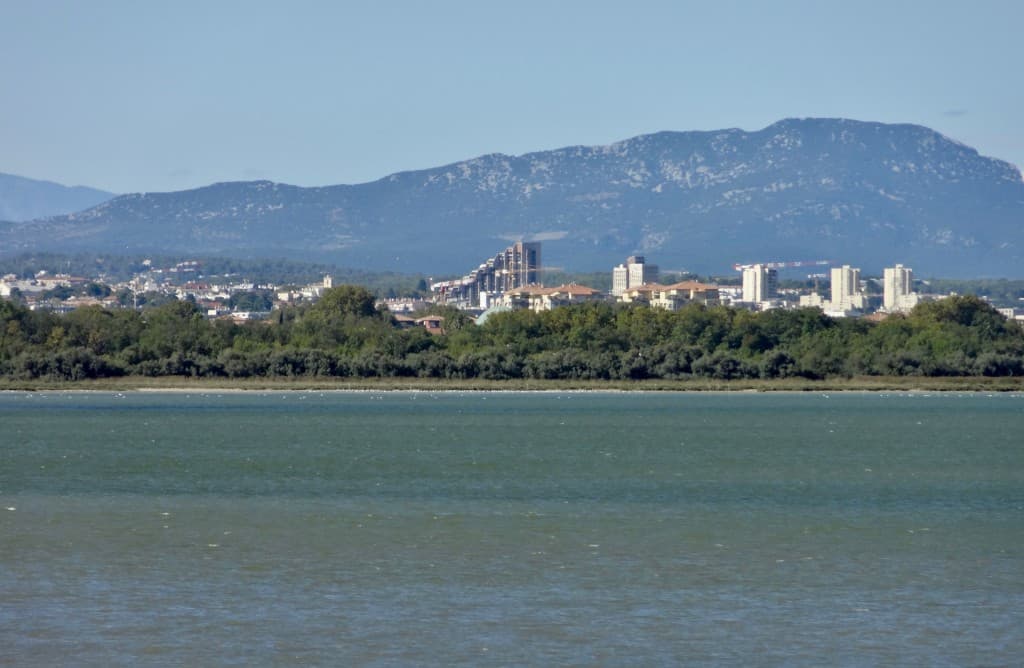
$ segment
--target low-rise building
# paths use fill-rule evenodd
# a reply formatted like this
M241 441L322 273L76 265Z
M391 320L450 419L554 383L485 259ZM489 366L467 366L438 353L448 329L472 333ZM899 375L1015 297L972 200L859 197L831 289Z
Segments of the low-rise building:
M382 308L392 313L410 313L424 310L430 307L431 303L425 300L416 298L391 298L387 299L379 300L375 303L379 309Z
M997 311L1009 320L1018 324L1024 327L1024 309L1010 307L1005 308L998 308Z
M537 286L528 286L505 292L501 301L501 305L508 308L519 309L528 308L535 311L541 311L550 310L556 307L591 301L601 301L605 300L605 294L600 291L590 287L572 284L546 288Z
M818 292L813 292L806 295L801 295L798 302L800 307L808 308L809 307L816 307L824 310L826 306L829 302L823 298Z
M543 288L530 296L530 308L536 311L549 310L556 307L592 301L603 301L606 297L601 291L585 286L572 284L549 288Z
M417 324L425 328L428 333L435 335L445 334L444 325L445 318L442 316L430 315L432 316L426 316L416 319Z
M683 281L670 285L664 285L657 283L645 284L628 288L619 296L619 301L623 303L638 303L673 311L691 303L696 303L711 306L720 304L721 300L718 286L694 281Z
M651 304L657 293L668 287L657 283L650 283L630 287L622 292L619 296L619 301L626 303L634 303Z
M718 305L720 301L719 291L717 285L706 284L695 281L683 281L654 290L649 302L651 306L673 311L692 303L710 306Z

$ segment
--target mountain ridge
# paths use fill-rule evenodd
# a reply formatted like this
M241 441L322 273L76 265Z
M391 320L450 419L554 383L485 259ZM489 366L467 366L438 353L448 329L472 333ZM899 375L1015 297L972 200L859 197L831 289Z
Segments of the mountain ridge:
M238 256L278 255L364 267L452 274L466 272L514 238L545 240L545 262L580 270L610 267L630 253L644 253L660 264L708 273L724 271L734 263L824 256L874 272L897 261L936 275L1020 275L1024 250L1024 180L1019 169L923 126L834 119L783 119L761 130L660 131L600 146L571 146L519 155L493 153L432 168L398 172L364 184L303 187L265 181L222 182L183 192L126 194L79 213L0 227L0 240L12 250L111 250L112 243L136 253L152 248L198 254L232 253Z
M51 181L35 179L11 174L0 173L0 221L15 222L23 222L46 217L71 213L90 208L117 195L86 186L67 186Z

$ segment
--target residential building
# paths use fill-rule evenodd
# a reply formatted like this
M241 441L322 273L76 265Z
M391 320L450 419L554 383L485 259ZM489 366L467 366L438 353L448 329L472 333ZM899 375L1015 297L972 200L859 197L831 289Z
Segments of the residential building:
M432 315L419 318L417 318L415 322L419 325L425 328L428 333L434 335L445 334L444 325L445 318L441 316Z
M408 313L420 311L429 307L431 303L423 299L411 298L391 298L387 299L381 299L376 301L377 308L386 310L392 313Z
M831 268L831 303L826 307L826 311L844 312L861 311L865 308L866 298L860 287L860 268L851 268L848 264L841 267Z
M630 287L629 282L629 269L625 264L621 264L613 268L612 287L612 295L618 297L624 293Z
M572 284L548 288L536 286L527 286L504 293L501 306L508 308L529 308L535 311L541 311L550 310L556 307L592 301L601 301L605 299L605 294L598 290L589 287Z
M824 310L829 303L828 301L823 299L817 292L813 292L806 295L801 295L799 298L799 307L816 307L821 308Z
M755 304L769 301L777 297L778 274L776 269L759 264L742 267L743 286L742 301Z
M469 308L481 307L486 308L493 302L495 297L524 286L537 285L541 282L541 242L518 242L491 258L461 279L434 283L431 288L439 301Z
M617 297L621 295L628 289L657 281L659 272L657 265L647 264L643 256L629 256L625 263L617 266L613 269L612 294Z
M885 268L883 274L883 309L890 312L910 311L920 300L920 296L913 292L913 270L898 263L895 267Z
M630 287L618 296L618 300L624 303L640 303L651 304L659 292L668 287L657 283L648 283Z
M1018 324L1024 327L1024 309L1009 307L1005 308L998 308L997 311L1009 320Z
M649 302L651 306L673 311L678 309L688 304L695 303L707 306L719 305L720 301L718 286L691 281L684 281L667 286L660 286L652 292L652 296Z

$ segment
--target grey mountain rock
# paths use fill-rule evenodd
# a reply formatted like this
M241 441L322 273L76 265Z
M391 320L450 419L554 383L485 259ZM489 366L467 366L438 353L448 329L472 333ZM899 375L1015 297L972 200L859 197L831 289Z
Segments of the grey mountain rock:
M27 221L39 218L67 214L87 209L115 197L113 193L82 186L70 187L55 183L0 173L0 221Z
M427 272L434 275L464 273L515 239L544 240L544 263L574 270L608 269L629 254L642 253L664 268L722 274L735 262L822 259L859 266L869 274L900 261L924 276L1024 276L1024 182L1018 169L923 127L830 119L787 119L759 131L659 132L600 147L577 146L517 156L495 154L431 169L395 174L368 184L305 188L268 182L221 183L190 191L124 195L79 213L19 224L0 225L0 247L10 252L32 249L62 251L149 252L293 257L360 267Z

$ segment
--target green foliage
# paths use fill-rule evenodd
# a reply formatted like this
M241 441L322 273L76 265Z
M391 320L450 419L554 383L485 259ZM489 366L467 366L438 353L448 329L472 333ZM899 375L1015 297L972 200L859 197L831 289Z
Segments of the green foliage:
M926 287L923 291L938 294L947 294L954 293L984 297L991 303L999 307L1021 306L1024 301L1024 280L1018 279L986 279L964 280L931 279L924 282Z
M54 299L62 301L67 299L76 294L76 292L72 287L62 285L43 291L42 296L41 294L42 299Z
M824 378L860 375L895 376L1018 376L1024 374L1024 331L978 298L968 296L921 304L912 313L875 323L860 319L830 319L816 309L778 310L761 313L695 305L671 312L641 306L589 303L537 313L527 310L496 313L479 327L463 313L439 306L430 311L445 318L447 334L435 337L420 327L400 328L389 313L376 310L374 294L363 286L343 285L325 292L320 302L276 311L268 321L241 324L204 318L195 304L172 299L140 310L85 307L63 316L29 309L13 300L0 300L0 376L16 379L76 380L123 375L225 377L397 377L505 379L669 379Z
M269 290L256 290L248 292L237 292L232 294L228 300L228 306L234 310L240 311L257 312L261 312L270 311L273 307L273 296Z
M321 314L328 318L333 318L350 315L358 317L368 317L376 314L375 297L370 291L360 286L348 285L343 285L327 290L323 293L319 301L312 307L312 311Z

